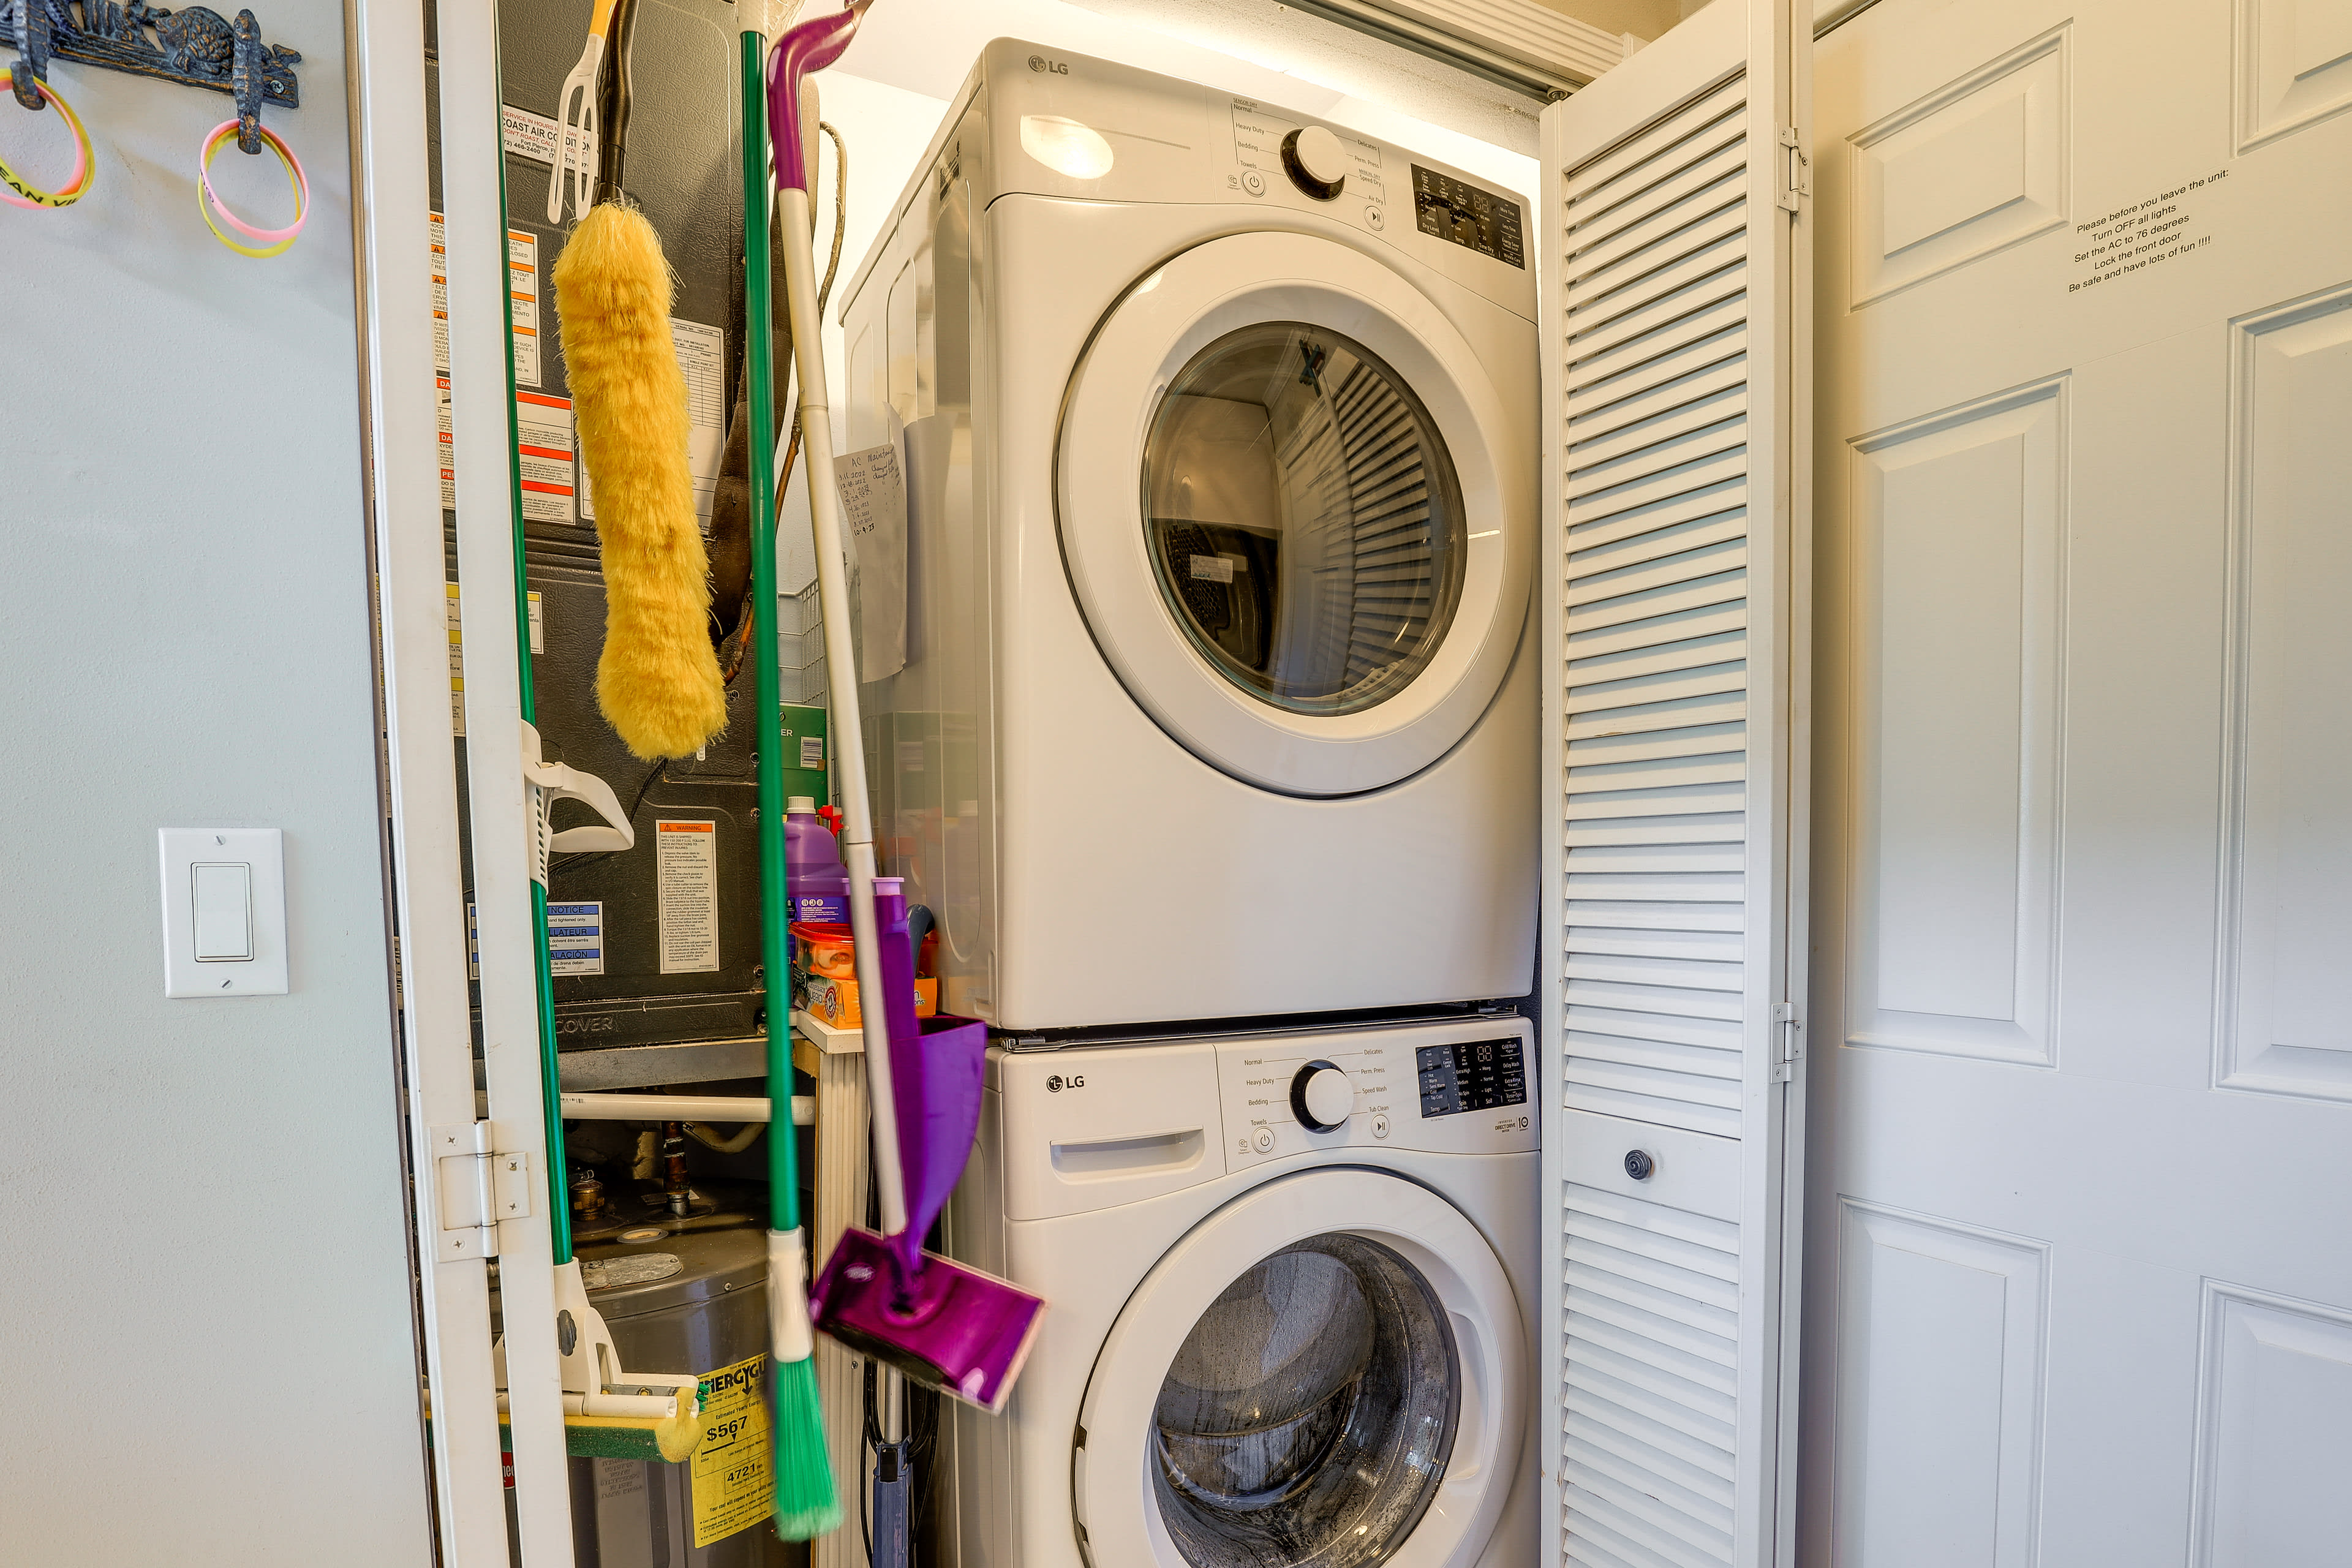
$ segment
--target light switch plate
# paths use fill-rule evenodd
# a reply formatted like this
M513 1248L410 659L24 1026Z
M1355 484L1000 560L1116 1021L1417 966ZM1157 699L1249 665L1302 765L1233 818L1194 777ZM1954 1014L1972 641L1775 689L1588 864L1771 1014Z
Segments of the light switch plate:
M228 997L288 994L289 981L282 830L245 828L167 828L159 830L166 996L174 998ZM249 866L251 958L243 960L198 960L196 952L194 866Z

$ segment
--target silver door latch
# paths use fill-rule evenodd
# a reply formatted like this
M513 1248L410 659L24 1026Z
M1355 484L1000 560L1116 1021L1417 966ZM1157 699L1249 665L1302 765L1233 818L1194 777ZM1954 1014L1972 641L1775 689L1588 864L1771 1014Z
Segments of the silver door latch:
M1777 205L1792 213L1800 211L1801 198L1811 195L1810 178L1810 161L1803 148L1796 127L1785 127L1780 132L1779 142L1783 151L1781 188Z
M1795 1067L1801 1055L1801 1026L1795 1005L1788 1001L1772 1005L1771 1015L1775 1037L1771 1079L1775 1082L1791 1082Z

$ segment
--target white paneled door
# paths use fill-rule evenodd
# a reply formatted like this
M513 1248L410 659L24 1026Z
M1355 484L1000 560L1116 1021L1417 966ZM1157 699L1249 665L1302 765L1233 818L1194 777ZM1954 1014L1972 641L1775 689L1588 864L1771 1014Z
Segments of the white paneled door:
M2352 1561L2352 0L1880 0L1818 44L1815 795L1802 1561L1842 1568L2339 1568Z
M1792 1536L1790 1412L1799 1083L1789 1060L1802 1003L1803 722L1808 297L1804 68L1811 39L1787 0L1720 0L1545 116L1546 501L1554 528L1538 589L1547 615L1547 991L1555 1005L1540 1079L1548 1106L1546 1180L1556 1206L1539 1331L1556 1418L1544 1436L1546 1562L1599 1568L1751 1568L1785 1560Z

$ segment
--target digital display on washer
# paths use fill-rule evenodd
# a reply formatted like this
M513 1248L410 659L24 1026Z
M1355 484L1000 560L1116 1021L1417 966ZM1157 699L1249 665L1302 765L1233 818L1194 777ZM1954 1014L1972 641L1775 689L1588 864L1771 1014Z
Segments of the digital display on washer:
M1423 1117L1427 1118L1525 1104L1528 1100L1522 1044L1517 1037L1424 1047L1417 1050L1418 1083Z
M1412 170L1417 224L1420 231L1524 268L1522 209L1517 202L1414 163Z

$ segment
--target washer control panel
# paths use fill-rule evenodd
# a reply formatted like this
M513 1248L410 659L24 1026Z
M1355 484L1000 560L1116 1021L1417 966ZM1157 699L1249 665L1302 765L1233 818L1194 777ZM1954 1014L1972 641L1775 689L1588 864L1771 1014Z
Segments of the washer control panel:
M1498 1016L1383 1028L1270 1035L1218 1043L1216 1049L1225 1158L1230 1170L1329 1148L1392 1148L1446 1152L1503 1152L1539 1147L1526 1067L1530 1026L1519 1017Z

